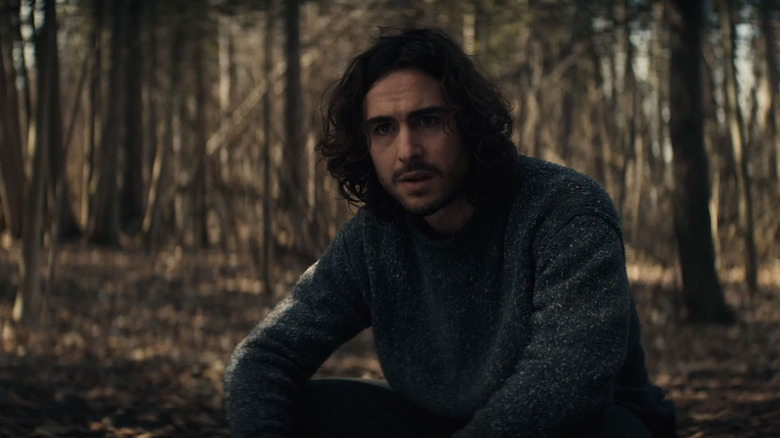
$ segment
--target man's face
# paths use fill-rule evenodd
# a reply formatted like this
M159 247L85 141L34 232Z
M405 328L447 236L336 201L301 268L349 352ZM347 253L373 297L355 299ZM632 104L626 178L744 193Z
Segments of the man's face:
M422 216L433 226L441 220L463 222L470 217L472 210L465 197L464 188L470 166L470 159L457 131L451 110L444 101L440 84L436 79L418 70L405 69L392 72L378 80L365 96L365 118L368 131L369 152L380 182L384 189L409 211Z

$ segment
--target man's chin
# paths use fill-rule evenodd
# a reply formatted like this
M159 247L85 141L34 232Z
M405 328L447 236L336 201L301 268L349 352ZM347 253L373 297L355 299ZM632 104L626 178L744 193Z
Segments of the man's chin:
M413 203L407 202L401 203L404 209L414 216L423 217L429 216L437 212L443 208L448 202L441 200L431 200L431 201L419 203Z
M458 200L462 193L459 191L452 191L454 192L434 193L428 192L416 194L408 194L406 197L396 196L396 199L407 212L414 216L426 217L434 214Z

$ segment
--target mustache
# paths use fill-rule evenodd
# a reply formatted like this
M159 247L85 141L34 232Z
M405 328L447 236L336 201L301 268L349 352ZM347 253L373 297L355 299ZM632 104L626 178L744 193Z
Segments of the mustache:
M398 182L404 175L409 173L419 171L423 171L438 174L442 173L435 165L425 162L414 162L405 165L401 168L394 172L392 178L394 182Z

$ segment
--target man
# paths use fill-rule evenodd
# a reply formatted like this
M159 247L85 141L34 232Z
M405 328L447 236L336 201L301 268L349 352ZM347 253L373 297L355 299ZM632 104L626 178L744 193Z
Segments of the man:
M228 420L234 436L416 437L675 436L673 404L649 381L640 340L638 318L628 284L618 218L606 193L595 182L569 169L517 154L510 140L512 122L504 99L449 37L436 30L414 29L378 38L373 46L354 60L332 92L319 146L346 199L364 204L312 267L303 274L291 294L239 344L226 370L225 383ZM308 380L334 349L370 325L373 329L376 350L387 383L350 380Z

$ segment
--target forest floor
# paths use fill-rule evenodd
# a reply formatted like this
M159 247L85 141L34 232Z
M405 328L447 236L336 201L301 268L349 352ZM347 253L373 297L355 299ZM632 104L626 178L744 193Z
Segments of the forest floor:
M103 437L228 436L223 408L222 375L232 349L295 281L302 267L278 269L273 273L279 281L272 297L262 293L259 273L247 255L173 249L151 255L138 251L116 251L73 244L62 247L58 258L56 276L49 291L40 326L34 330L14 327L9 321L19 278L15 251L0 251L0 437ZM641 320L649 369L655 382L676 402L680 437L780 437L780 260L762 269L760 279L761 292L750 301L739 281L739 271L726 271L724 277L727 302L738 311L740 323L726 327L683 325L674 270L638 260L629 252L629 271ZM365 332L336 352L317 373L322 376L380 377L381 371L373 353L370 332Z

